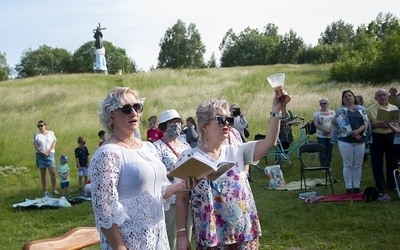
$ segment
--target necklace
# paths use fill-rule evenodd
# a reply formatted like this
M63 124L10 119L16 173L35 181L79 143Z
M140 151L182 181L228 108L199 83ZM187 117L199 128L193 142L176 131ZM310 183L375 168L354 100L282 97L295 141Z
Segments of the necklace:
M115 135L113 133L113 137L114 137L118 140L124 144L129 146L132 147L136 144L136 139L134 136L134 142L132 143L128 143L121 139Z

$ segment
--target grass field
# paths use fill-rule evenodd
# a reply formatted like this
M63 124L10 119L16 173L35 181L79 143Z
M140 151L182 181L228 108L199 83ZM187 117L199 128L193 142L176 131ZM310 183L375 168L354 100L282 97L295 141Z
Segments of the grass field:
M271 105L272 89L266 82L266 76L283 71L286 75L285 89L291 94L293 99L288 108L296 114L311 120L314 112L319 108L318 99L324 96L330 100L330 108L336 110L340 103L341 91L351 89L354 93L363 95L367 106L374 103L373 92L380 87L389 89L390 85L370 85L329 82L328 77L330 65L277 65L264 66L192 70L165 70L128 75L62 75L44 76L4 82L0 82L0 116L2 132L0 163L0 192L0 218L2 229L0 236L0 249L20 249L27 241L61 235L73 227L84 226L95 226L90 202L85 202L67 209L16 209L11 206L25 199L43 196L39 174L35 164L35 157L32 139L38 120L44 119L57 138L56 154L57 164L61 153L70 155L71 183L73 194L77 194L78 181L73 154L79 135L85 136L91 156L95 151L99 141L97 133L100 129L97 113L98 102L103 99L110 88L116 86L129 86L139 91L141 96L146 98L142 120L141 133L144 138L148 127L146 123L148 117L154 114L159 116L163 110L174 108L184 117L193 116L198 104L208 98L223 98L240 106L250 124L251 139L256 134L265 134ZM281 191L265 189L268 184L267 177L263 172L253 169L257 181L251 184L256 200L263 231L261 239L261 249L400 249L400 228L398 224L399 198L395 192L390 192L393 202L351 202L304 204L297 198L300 191ZM340 155L335 145L332 175L341 182L334 184L335 193L345 193ZM287 182L300 180L299 162L295 154L291 157L293 164L285 166L283 174ZM370 163L363 170L361 188L374 185ZM310 189L325 195L331 193L323 187ZM295 128L295 139L298 134ZM261 165L267 166L262 160Z

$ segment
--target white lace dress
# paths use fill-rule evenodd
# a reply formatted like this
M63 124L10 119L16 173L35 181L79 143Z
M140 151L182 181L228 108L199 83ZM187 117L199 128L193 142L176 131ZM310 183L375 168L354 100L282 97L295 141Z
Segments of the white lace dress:
M163 197L167 186L165 180L166 172L165 167L162 162L158 159L157 153L153 145L149 142L144 142L142 148L137 150L129 149L113 144L106 144L99 148L92 157L89 170L90 170L92 193L92 204L97 228L100 233L102 249L111 249L111 248L100 228L110 229L113 223L118 225L119 230L126 245L127 249L169 249L169 245L167 237L164 217L163 202Z

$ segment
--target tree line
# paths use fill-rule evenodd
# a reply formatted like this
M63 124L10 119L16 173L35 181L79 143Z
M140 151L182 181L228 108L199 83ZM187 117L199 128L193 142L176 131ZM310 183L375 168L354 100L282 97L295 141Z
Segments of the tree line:
M291 30L283 35L278 34L279 29L276 25L269 23L260 31L249 27L237 34L230 28L225 34L219 46L221 57L218 64L214 53L207 62L203 59L206 49L196 25L192 23L187 26L182 20L178 20L172 27L167 29L159 44L160 49L156 69L169 68L202 68L283 64L311 64L332 63L331 76L332 81L374 83L400 80L400 30L399 19L390 13L379 13L376 19L367 24L363 24L356 28L342 20L332 22L320 35L316 46L306 45L301 37L295 31ZM14 67L18 77L27 77L58 73L74 73L93 72L93 63L95 59L95 50L93 41L89 41L76 50L73 54L64 49L50 47L46 45L42 45L36 50L29 49L22 54L20 63ZM132 73L138 71L135 61L127 55L125 49L116 47L110 42L104 41L108 71L112 74L122 69L124 73ZM12 68L7 65L5 54L0 52L0 80L7 80L11 72ZM154 70L153 65L150 70Z

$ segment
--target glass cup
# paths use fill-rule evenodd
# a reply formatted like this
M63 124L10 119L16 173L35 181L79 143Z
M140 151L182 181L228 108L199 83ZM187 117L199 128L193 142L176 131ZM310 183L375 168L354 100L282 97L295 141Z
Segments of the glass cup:
M282 89L284 85L285 78L285 74L281 73L277 73L277 74L272 75L268 77L267 76L267 80L271 86L275 89Z

